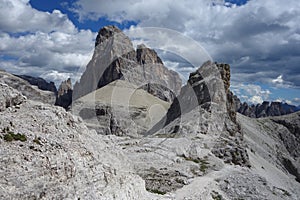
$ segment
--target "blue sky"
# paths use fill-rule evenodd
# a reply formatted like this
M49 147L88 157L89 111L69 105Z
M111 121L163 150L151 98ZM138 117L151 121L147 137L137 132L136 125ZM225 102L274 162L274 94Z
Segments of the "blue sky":
M12 73L39 76L57 83L71 76L74 80L79 78L82 71L92 56L96 34L100 27L107 25L116 25L125 31L135 27L159 27L177 31L199 43L215 61L229 63L232 71L232 90L243 100L253 103L257 103L266 100L272 101L279 100L298 105L300 104L300 24L300 6L297 0L271 0L267 1L255 0L248 1L242 0L205 0L201 1L195 0L180 1L164 0L151 0L147 1L137 0L124 1L120 0L111 1L101 0L50 0L1 0L0 5L0 67ZM184 60L162 53L161 55L167 67L171 68L184 75L193 70Z

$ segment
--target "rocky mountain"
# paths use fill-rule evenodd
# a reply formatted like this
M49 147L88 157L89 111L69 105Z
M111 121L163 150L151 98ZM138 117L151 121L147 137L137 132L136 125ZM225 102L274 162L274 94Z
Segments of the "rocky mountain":
M236 105L236 111L244 115L252 118L256 118L272 116L279 116L288 114L296 112L300 110L299 108L293 105L290 105L286 103L280 102L271 102L265 101L261 104L253 105L249 105L245 102L243 103L242 104L238 98L235 99Z
M175 96L179 93L181 86L181 79L177 73L166 68L154 50L148 48L144 45L139 45L136 51L134 48L130 40L121 30L114 26L106 26L99 30L96 40L94 54L80 80L80 82L75 84L74 88L73 99L77 99L110 83L119 79L124 80L144 89L150 93L158 97L163 100L171 102Z
M235 97L230 90L230 65L207 62L193 72L174 100L168 98L176 83L164 76L160 82L156 80L164 70L162 63L153 50L139 46L139 57L135 50L126 56L114 57L118 61L105 72L101 67L105 60L128 48L129 41L126 36L117 29L110 26L101 29L97 37L95 53L93 58L73 92L79 91L68 112L63 108L27 98L19 91L13 88L14 82L0 82L0 174L0 199L104 199L111 200L121 199L125 200L144 199L154 200L245 199L272 199L297 200L300 195L299 169L300 163L300 143L299 139L300 119L300 112L280 117L252 118L236 113ZM154 82L140 84L139 77L149 77L147 70L140 70L148 63L154 64L149 67L157 76ZM64 81L59 90L61 97L71 89L71 81ZM97 76L103 72L108 76ZM87 91L78 90L86 87Z
M27 81L23 79L11 74L4 71L0 71L0 82L9 85L20 92L29 99L32 100L38 101L50 104L54 104L56 99L56 95L55 92L49 91L40 90L37 86L31 84ZM50 84L46 84L46 85L51 87L51 82Z
M34 77L26 75L14 75L16 76L27 81L32 85L34 85L38 87L39 89L47 91L50 91L56 94L57 94L57 90L55 85L54 82L50 82L50 83L45 80L42 78L38 77Z
M57 94L56 101L55 100L55 105L60 106L66 109L68 109L72 102L72 96L73 92L71 79L70 78L65 81L63 81L59 87Z

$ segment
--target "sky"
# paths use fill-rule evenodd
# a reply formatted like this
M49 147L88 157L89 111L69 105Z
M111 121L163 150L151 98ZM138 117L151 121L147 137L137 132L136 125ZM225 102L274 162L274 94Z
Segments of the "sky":
M300 105L300 9L299 0L248 0L187 0L183 1L163 0L130 0L126 1L120 0L109 1L104 0L0 0L0 68L12 73L39 76L49 81L53 81L58 85L61 81L70 77L74 80L78 79L93 54L95 38L99 29L106 25L115 25L130 35L131 31L137 28L153 27L166 29L183 35L198 43L210 56L214 61L227 63L231 65L231 89L241 100L250 103L260 103L264 100L273 101L284 101L291 104ZM161 39L162 45L157 44L155 48L163 60L166 66L175 70L186 78L188 73L196 69L185 59L181 59L165 51L163 46L164 38L157 34L157 39ZM182 44L177 48L183 48Z

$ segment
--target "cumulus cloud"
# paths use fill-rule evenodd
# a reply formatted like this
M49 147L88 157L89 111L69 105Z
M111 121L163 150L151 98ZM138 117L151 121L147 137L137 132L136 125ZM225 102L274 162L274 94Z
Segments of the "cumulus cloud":
M141 0L124 1L118 0L113 1L95 0L77 0L73 5L73 11L77 13L81 19L97 19L104 16L110 20L121 22L125 22L129 20L137 21L139 27L162 27L176 30L194 39L202 45L215 61L224 62L231 64L233 73L241 74L243 76L237 76L236 81L259 82L271 84L273 80L282 74L285 79L281 86L286 83L290 87L300 87L299 71L300 53L300 23L300 5L298 0L290 0L286 1L276 0L264 1L256 0L252 0L241 6L239 6L221 1L217 1L205 0L201 1L193 0L182 1L162 0L145 1Z
M273 83L278 84L282 84L283 82L282 75L279 75L277 78L272 80Z
M295 98L292 100L292 104L297 105L299 105L300 107L300 98Z
M231 88L234 93L235 94L241 98L239 99L243 102L245 101L250 103L255 104L261 103L266 100L269 100L269 97L271 94L270 90L266 89L262 89L261 86L253 84L245 84L241 83L239 84L235 84L231 86Z
M89 30L78 30L66 15L55 9L52 13L46 12L42 12L32 8L29 3L29 0L5 0L0 2L1 11L0 16L0 68L4 69L12 73L19 74L27 74L35 76L42 76L48 80L55 81L56 85L66 78L66 75L73 77L77 77L76 73L87 64L91 57L94 46L94 42L95 34Z
M47 12L42 12L32 8L29 3L29 0L2 0L0 3L1 12L0 13L0 26L2 31L9 32L30 32L41 31L46 32L57 31L61 31L71 33L77 30L71 21L70 21L66 15L62 14L59 10L55 10L51 13Z

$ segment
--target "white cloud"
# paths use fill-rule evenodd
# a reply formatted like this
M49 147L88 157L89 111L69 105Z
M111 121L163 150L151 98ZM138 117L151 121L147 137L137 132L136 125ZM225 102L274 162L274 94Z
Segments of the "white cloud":
M30 74L38 76L45 71L54 70L62 72L77 72L80 67L86 66L92 55L94 34L90 31L82 31L84 30L72 34L57 32L48 33L36 32L36 33L18 37L13 37L3 33L0 39L0 50L4 55L16 58L16 60L10 60L0 59L0 66L10 72L19 74L21 73ZM13 68L5 67L4 63L10 63L16 67Z
M76 31L76 29L72 22L70 21L66 15L62 14L59 10L55 10L51 13L47 12L42 12L32 8L29 3L29 0L1 0L0 3L1 12L0 13L0 23L1 31L10 32L30 32L41 31L46 32L57 31L61 31L69 33L72 33Z
M68 79L69 78L71 78L72 83L74 83L80 79L81 73L79 72L61 72L54 70L49 70L51 71L47 71L40 75L40 77L45 79L46 80L53 80L51 81L55 82L57 88L58 88L61 82Z
M262 89L261 86L252 84L233 84L235 85L231 85L231 89L233 92L235 94L239 96L241 101L243 102L245 101L249 103L256 104L261 103L264 101L268 101L271 94L271 92L267 89Z
M56 9L51 13L39 11L31 7L28 0L5 0L0 2L1 11L0 16L0 50L1 54L0 59L0 67L11 73L20 74L27 74L35 76L41 76L58 84L68 75L74 78L79 69L86 66L92 55L94 44L95 33L93 33L89 30L77 30L74 25L66 16Z
M299 106L298 105L300 106L300 98L295 98L292 100L292 104Z
M279 75L277 78L272 80L272 83L278 84L282 84L283 82L282 75Z
M294 84L293 83L289 81L285 81L283 78L283 75L279 75L277 78L273 79L272 78L270 82L276 87L279 88L290 88L294 87Z
M249 101L254 104L261 104L263 101L262 97L260 96L252 96Z

